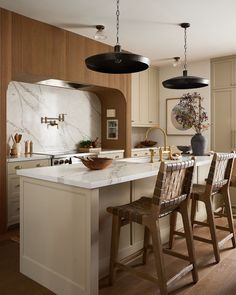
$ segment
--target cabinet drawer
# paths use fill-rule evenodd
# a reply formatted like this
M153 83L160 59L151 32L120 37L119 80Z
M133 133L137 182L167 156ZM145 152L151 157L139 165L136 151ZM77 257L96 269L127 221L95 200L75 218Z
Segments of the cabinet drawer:
M114 159L119 159L124 158L124 152L117 152L115 153L103 153L98 156L101 157L106 157Z
M50 164L49 160L34 160L32 161L26 161L16 162L8 163L8 174L16 174L16 170L20 169L24 169L38 167L50 166Z
M150 153L149 148L148 150L134 151L131 152L131 157L141 157L150 156ZM154 150L154 155L158 155L158 150L156 150L158 149Z
M8 178L8 197L11 197L11 195L17 193L19 194L20 186L20 180L19 176L13 175L9 175Z
M19 223L20 209L19 200L17 199L9 199L8 202L8 226L14 224Z

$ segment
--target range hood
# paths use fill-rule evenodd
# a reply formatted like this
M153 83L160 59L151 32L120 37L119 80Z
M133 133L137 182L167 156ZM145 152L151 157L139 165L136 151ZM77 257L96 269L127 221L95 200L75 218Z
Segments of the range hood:
M90 86L91 85L82 84L66 81L55 79L47 79L49 80L45 80L37 82L37 84L51 86L65 88L74 89L78 89L83 90L81 89L86 88Z

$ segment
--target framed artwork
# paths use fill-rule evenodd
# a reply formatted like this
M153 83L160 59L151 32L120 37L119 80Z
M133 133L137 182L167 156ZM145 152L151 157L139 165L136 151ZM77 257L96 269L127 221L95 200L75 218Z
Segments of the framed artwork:
M107 121L107 139L112 140L118 140L118 120L116 119L110 119L108 120Z
M194 130L191 128L185 128L180 124L177 122L176 117L176 111L179 107L178 104L180 100L179 98L169 98L171 99L166 99L166 125L167 135L174 135L191 136L195 134Z

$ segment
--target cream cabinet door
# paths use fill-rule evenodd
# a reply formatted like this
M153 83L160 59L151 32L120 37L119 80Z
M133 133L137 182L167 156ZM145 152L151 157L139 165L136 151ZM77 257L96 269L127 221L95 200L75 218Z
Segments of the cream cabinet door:
M158 114L159 110L158 106L159 102L159 74L157 70L152 68L150 68L149 71L149 90L148 109L148 123L151 125L157 125L159 121L158 118L159 118Z
M212 76L211 81L213 90L214 89L219 89L232 87L236 86L235 77L235 68L236 62L234 58L228 58L230 59L225 59L214 61L212 63L211 68Z
M212 93L212 150L219 152L228 152L236 149L236 129L235 118L236 112L235 89L231 88L230 89L214 90Z
M148 125L149 118L148 117L148 113L149 95L149 70L147 70L140 73L140 123L144 125Z
M132 125L139 124L140 122L140 97L139 82L140 78L139 73L133 73L131 77L131 95L132 113L131 115Z
M132 126L143 127L150 127L158 124L158 112L159 102L159 77L158 70L154 68L149 68L149 69L140 73L132 74L132 85L131 89L132 95L131 93L132 102L131 100L132 108Z

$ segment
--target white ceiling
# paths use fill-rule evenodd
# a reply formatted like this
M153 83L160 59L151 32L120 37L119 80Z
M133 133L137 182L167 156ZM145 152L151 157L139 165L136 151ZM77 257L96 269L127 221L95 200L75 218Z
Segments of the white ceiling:
M232 54L236 53L236 0L172 0L120 0L120 42L124 49L149 57L153 61L153 64L162 65L163 63L157 60L175 56L183 56L183 30L177 24L188 21L191 25L187 32L188 36L188 60L202 60L208 58ZM116 0L6 0L0 0L0 7L8 9L24 15L77 33L88 37L93 38L96 30L85 26L100 24L105 25L107 38L104 42L115 46L116 28L115 22L116 18Z

